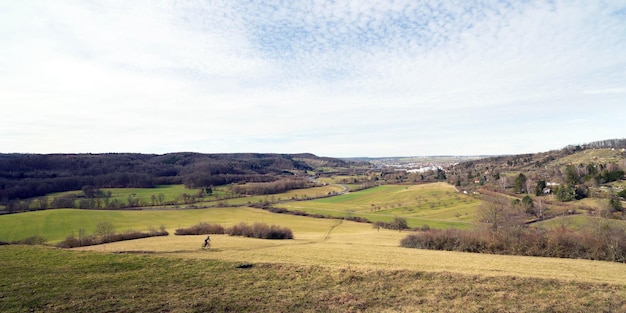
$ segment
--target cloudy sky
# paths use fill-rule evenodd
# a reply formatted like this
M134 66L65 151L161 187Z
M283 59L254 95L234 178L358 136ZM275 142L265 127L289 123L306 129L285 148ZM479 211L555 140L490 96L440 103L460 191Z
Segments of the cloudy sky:
M162 153L184 151L211 153L240 152L312 153L333 157L501 154L539 152L597 140L626 137L626 1L401 1L247 1L225 0L68 1L0 0L0 153L23 152L39 153L122 152Z

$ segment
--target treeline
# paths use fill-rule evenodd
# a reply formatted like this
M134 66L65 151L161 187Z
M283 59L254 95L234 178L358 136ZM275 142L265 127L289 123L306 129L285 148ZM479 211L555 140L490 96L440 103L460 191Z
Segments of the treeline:
M251 182L273 182L280 176L292 176L294 171L312 170L311 164L339 165L349 167L350 163L337 159L321 158L308 154L289 155L285 154L220 154L174 153L162 155L146 154L111 154L0 154L0 204L6 204L11 200L32 198L55 192L78 190L85 186L93 186L97 188L149 188L158 185L183 184L191 188L223 185L232 183Z
M282 193L290 190L307 188L315 186L315 182L310 181L309 179L300 177L301 178L284 179L276 181L271 182L255 183L250 183L243 185L236 185L232 187L233 192L243 195L266 195Z
M588 143L581 145L581 148L596 148L594 149L601 148L626 148L626 139L621 138L623 139L611 139L596 141ZM567 146L570 148L575 148L578 146Z

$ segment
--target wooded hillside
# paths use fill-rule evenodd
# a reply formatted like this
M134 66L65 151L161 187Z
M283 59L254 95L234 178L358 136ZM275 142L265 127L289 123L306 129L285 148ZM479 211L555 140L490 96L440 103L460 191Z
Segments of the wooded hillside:
M163 155L122 153L117 154L0 154L0 204L5 204L14 199L23 199L40 196L50 193L81 189L85 186L92 186L96 188L123 187L151 187L168 184L184 184L188 187L216 186L237 182L266 182L275 181L280 175L294 175L319 166L334 167L347 167L350 163L337 159L318 157L312 154L261 154L257 153L231 154L172 153Z

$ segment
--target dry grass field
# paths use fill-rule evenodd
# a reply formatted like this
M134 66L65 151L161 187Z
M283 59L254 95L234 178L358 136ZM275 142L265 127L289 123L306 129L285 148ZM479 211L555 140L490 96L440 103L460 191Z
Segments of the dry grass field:
M4 261L0 271L0 312L36 312L59 311L84 312L429 312L626 312L626 264L581 260L491 255L401 248L398 242L408 233L374 228L369 224L333 219L323 219L272 213L258 209L241 207L188 210L114 211L52 210L0 217L3 226L15 224L15 217L24 218L20 225L33 224L32 231L63 230L61 226L45 227L65 221L65 229L110 220L119 230L164 224L171 233L177 228L207 222L229 226L242 222L261 222L290 228L294 234L294 240L268 240L212 235L212 247L207 250L200 249L205 236L167 236L126 241L68 250L40 247L16 246L0 246L0 258Z
M488 276L507 276L562 280L567 281L626 284L626 264L583 260L493 255L399 248L399 241L407 234L388 230L377 230L366 224L343 221L287 216L269 215L264 221L291 228L294 232L295 240L268 240L233 237L226 235L212 235L212 247L209 251L200 249L205 236L177 236L159 237L114 243L78 249L103 252L147 253L182 259L210 259L236 262L259 263L271 263L318 266L337 268L349 267L368 270L401 270L456 273L460 274Z

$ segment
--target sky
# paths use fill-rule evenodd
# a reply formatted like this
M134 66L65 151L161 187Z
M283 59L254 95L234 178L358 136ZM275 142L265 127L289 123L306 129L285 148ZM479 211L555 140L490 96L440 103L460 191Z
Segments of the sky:
M0 0L0 153L98 153L117 152L162 153L187 151L206 153L256 152L263 153L309 153L333 157L366 157L442 155L491 155L541 152L603 139L626 138L626 1L452 1L340 1L135 0L131 1Z

